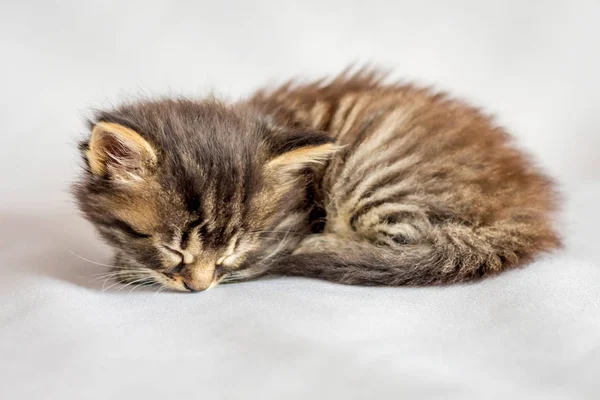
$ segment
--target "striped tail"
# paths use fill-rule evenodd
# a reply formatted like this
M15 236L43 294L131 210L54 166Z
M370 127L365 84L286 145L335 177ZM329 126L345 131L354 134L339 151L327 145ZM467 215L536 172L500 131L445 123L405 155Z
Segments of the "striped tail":
M514 224L503 224L499 223L492 227L472 228L453 224L433 228L429 235L417 243L404 244L394 248L377 246L368 242L345 241L330 235L318 235L311 237L292 255L281 260L274 272L278 274L311 277L351 285L382 286L414 286L439 285L476 280L486 276L496 274L506 269L519 266L528 261L541 252L550 250L560 246L560 240L550 229L524 224L517 231Z

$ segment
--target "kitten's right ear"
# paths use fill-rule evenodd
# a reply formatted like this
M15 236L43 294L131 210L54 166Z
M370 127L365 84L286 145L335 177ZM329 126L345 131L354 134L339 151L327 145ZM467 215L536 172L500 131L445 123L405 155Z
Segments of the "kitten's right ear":
M284 178L293 179L302 170L311 165L323 164L333 156L341 147L334 144L335 140L325 132L306 130L299 130L280 133L272 138L272 151L277 155L267 163L267 168Z
M101 121L93 125L91 136L85 153L91 172L95 175L105 175L125 181L138 180L144 176L152 166L156 164L157 158L156 153L150 144L135 131L119 124Z

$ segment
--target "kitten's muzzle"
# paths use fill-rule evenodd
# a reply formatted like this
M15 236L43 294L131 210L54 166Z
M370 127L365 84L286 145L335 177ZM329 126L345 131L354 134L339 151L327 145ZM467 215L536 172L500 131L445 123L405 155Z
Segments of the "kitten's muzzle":
M183 285L188 291L193 292L197 292L201 290L197 290L191 287L184 281L182 281Z
M222 266L216 265L213 271L212 278L209 285L207 286L202 282L193 279L193 275L190 274L185 271L179 275L181 279L181 282L184 288L191 292L198 292L203 291L212 287L216 285L219 281L227 272ZM199 283L203 283L202 287L199 287Z

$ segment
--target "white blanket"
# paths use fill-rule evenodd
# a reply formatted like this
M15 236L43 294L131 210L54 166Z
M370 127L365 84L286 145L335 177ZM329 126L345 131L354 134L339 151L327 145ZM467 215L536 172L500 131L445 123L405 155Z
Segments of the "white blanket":
M600 362L600 266L596 240L600 215L596 209L600 193L600 184L581 186L570 203L566 250L544 258L526 268L475 284L440 288L366 288L337 285L306 279L277 278L222 286L199 294L157 292L153 289L108 288L95 275L107 269L78 259L70 251L94 260L109 261L109 250L99 247L88 226L72 214L53 217L17 214L3 218L0 258L2 264L0 286L0 389L3 399L38 398L50 399L171 398L179 397L297 399L316 398L427 398L486 399L490 398L559 399L598 398Z
M179 2L151 0L140 2L14 2L2 5L0 16L1 91L0 202L0 399L367 399L600 399L600 259L598 241L600 187L599 126L600 93L598 35L600 4L596 1L499 2L368 1L238 2ZM319 75L334 72L353 60L378 62L404 76L439 84L499 115L501 120L549 171L565 183L566 210L561 227L567 247L526 267L476 284L437 288L373 288L351 287L304 279L278 278L218 287L205 293L187 294L115 286L97 277L108 269L79 258L110 264L112 255L73 208L66 188L77 170L76 141L86 129L80 118L89 109L139 94L205 94L211 86L232 97L243 94L270 78L281 80L295 74Z

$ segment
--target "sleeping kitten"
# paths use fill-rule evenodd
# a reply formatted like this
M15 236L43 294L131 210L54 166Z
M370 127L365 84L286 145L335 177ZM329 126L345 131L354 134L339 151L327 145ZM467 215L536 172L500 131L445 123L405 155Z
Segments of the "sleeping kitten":
M160 284L175 290L200 291L221 283L249 279L268 273L303 276L356 285L435 285L469 281L524 264L540 252L556 248L561 244L550 220L557 204L553 183L511 144L509 136L486 116L462 102L410 85L384 84L379 74L362 71L355 74L344 73L332 80L305 84L289 83L277 89L260 91L248 100L230 105L214 100L166 99L129 104L98 113L90 123L91 135L80 146L87 168L74 189L80 209L116 251L115 274L120 281L141 284Z

